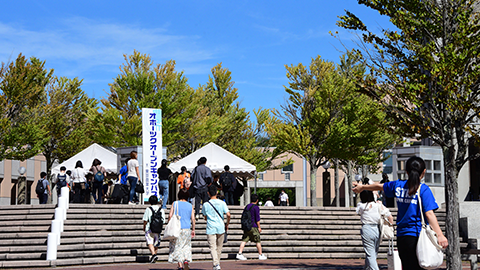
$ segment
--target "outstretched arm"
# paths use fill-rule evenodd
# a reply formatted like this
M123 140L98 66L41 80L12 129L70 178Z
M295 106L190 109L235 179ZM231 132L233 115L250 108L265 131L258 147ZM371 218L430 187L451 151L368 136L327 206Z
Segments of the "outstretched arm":
M352 183L354 187L352 189L355 193L359 193L365 190L376 191L384 190L383 189L383 184L379 183L375 183L367 185L364 185L360 183L354 183L356 182Z
M425 212L425 216L428 222L437 235L438 239L438 244L444 248L446 248L448 245L448 241L441 230L437 219L435 214L432 210Z

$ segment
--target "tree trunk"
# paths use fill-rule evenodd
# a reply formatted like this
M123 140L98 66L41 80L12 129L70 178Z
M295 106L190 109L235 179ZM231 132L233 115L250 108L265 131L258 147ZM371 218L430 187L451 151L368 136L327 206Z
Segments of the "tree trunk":
M446 250L446 254L447 270L453 270L462 269L461 263L459 225L459 213L458 190L457 176L458 174L455 164L455 147L453 146L443 148L444 155L445 171L445 187L446 209L446 237L449 244Z
M339 164L338 159L334 159L335 173L334 172L335 189L336 207L340 207L340 195L339 178Z
M310 163L310 196L311 206L315 206L319 205L317 203L316 184L316 172L317 174L318 167Z
M356 207L355 206L354 197L353 197L354 195L352 191L353 172L352 169L352 162L350 161L349 160L347 164L348 178L348 182L349 198L350 206Z

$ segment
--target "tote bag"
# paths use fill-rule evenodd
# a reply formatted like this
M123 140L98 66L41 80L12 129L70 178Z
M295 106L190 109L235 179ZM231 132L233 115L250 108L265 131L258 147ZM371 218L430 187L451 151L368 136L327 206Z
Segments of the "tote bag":
M174 211L176 210L172 216L164 230L164 233L163 240L174 240L179 237L181 229L180 217L178 214L178 202L176 207L174 203L173 208L174 206Z
M398 250L394 248L394 244L393 239L390 239L389 242L389 247L387 255L388 269L389 270L402 270L402 266L398 251Z
M378 206L378 210L380 217L379 223L380 229L380 239L383 240L381 239L389 240L394 238L394 229L393 224L391 224L386 216L381 214L381 207L384 205L380 205Z
M443 256L442 247L438 243L437 235L430 226L425 223L424 219L421 199L420 192L421 184L417 192L418 201L420 208L422 223L422 229L421 229L417 245L416 252L418 260L420 266L427 269L434 269L439 267L443 262Z

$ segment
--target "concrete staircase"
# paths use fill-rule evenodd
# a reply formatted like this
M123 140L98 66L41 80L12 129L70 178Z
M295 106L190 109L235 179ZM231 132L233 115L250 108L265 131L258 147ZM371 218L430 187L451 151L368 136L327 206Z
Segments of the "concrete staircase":
M134 262L146 262L150 255L145 243L142 219L146 206L70 204L61 240L56 261L46 261L47 237L54 214L54 205L10 206L0 208L0 268L22 268ZM262 241L263 252L269 259L282 258L364 258L360 234L360 220L354 209L327 207L312 208L308 207L261 207ZM234 259L240 245L242 233L240 223L240 219L243 207L235 206L229 208L233 216L228 236L228 243L224 244L222 259ZM211 260L205 233L206 224L204 220L198 220L196 228L197 235L192 241L193 260ZM259 258L254 244L248 243L243 254L250 259ZM168 242L162 242L159 251L159 261L166 261L168 257ZM441 226L445 225L445 210L441 209L436 212ZM386 258L387 242L383 242L379 255L380 258Z

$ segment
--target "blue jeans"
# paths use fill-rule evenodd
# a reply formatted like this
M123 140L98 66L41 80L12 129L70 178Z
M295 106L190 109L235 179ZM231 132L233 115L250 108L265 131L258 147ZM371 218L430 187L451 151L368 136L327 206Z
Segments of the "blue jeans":
M169 192L169 181L167 180L159 180L158 184L159 186L159 193L160 197L162 200L162 207L163 209L167 209L166 206L168 200Z
M370 270L379 270L377 262L377 256L379 248L380 242L380 238L379 233L380 233L378 224L364 224L362 226L361 233L363 246L366 254L365 263L365 268L363 269Z
M130 191L129 202L133 202L133 198L135 194L135 190L137 182L138 182L138 178L136 177L128 177L127 180L129 181L130 185Z
M225 201L227 205L234 205L234 201L233 192L227 192L225 191L224 193L225 197Z
M95 181L93 181L92 194L96 204L102 204L102 192L103 182Z

